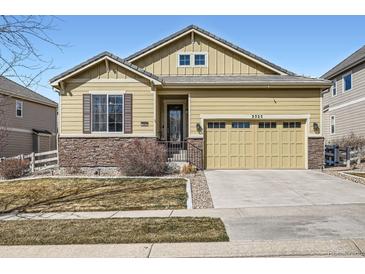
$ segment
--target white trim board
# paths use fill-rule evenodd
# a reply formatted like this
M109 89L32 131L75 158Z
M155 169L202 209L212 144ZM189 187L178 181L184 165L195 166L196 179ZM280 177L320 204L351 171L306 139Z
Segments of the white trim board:
M258 115L253 113L254 114L201 114L200 117L202 119L250 119L254 120L275 119L310 119L310 114L292 115L284 115L286 114L281 115L271 114L266 114L268 115L262 114L262 118L253 117L253 115Z
M344 107L352 105L360 102L365 101L365 97L361 97L363 98L356 99L342 104L337 105L333 107L329 107L328 110L329 111L330 111L343 108Z

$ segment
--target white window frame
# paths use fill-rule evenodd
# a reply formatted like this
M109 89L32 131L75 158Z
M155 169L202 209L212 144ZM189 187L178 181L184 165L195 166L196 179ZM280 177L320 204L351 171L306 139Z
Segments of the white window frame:
M353 78L352 71L349 72L345 74L343 74L342 79L342 89L343 93L345 93L350 92L353 88ZM347 76L350 75L351 77L351 89L345 90L345 77Z
M16 105L15 103L16 109L15 107L16 117L19 118L23 118L23 109L24 111L23 105L23 101L17 100L16 101ZM17 107L18 103L20 103L21 109L21 115L19 116L17 112L18 108Z
M190 68L188 67L195 68L201 68L208 67L208 52L181 52L177 53L177 67L186 68ZM190 65L180 65L180 55L190 55ZM195 65L195 55L205 55L205 65Z
M98 93L91 93L91 112L90 110L91 116L90 118L91 122L91 133L96 134L124 134L125 128L125 121L124 123L125 117L125 94L124 92L116 93L112 92L114 93L96 92ZM107 97L107 131L93 131L93 96L95 95L106 95ZM116 131L110 132L109 129L109 95L114 96L112 95L122 96L123 100L122 111L122 120L123 118L122 125L122 131Z
M182 53L178 53L177 56L177 67L192 67L192 58L191 53L187 52L180 52ZM180 56L182 55L189 55L190 57L190 65L180 65Z
M336 132L336 120L335 115L331 115L330 118L330 128L329 126L330 130L330 135L334 135ZM333 127L334 131L332 133L332 125L334 126ZM332 123L332 119L333 121L333 125Z
M332 81L331 91L332 97L334 97L338 95L337 83L337 79L336 79ZM332 91L336 90L336 94L334 94L334 92Z

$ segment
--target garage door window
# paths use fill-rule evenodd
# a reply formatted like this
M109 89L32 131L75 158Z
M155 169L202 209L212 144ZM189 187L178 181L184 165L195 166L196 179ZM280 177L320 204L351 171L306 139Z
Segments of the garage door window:
M224 128L226 127L226 123L224 122L208 122L208 128Z
M284 122L283 124L283 128L301 128L301 122Z
M259 128L276 128L276 122L259 122Z
M232 128L250 128L250 122L232 122Z

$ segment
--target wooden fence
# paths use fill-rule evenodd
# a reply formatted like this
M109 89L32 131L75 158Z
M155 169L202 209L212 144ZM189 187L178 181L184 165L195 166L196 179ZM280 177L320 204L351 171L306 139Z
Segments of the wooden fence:
M337 145L326 145L325 148L325 162L326 166L337 166L344 165L348 167L353 163L357 162L358 160L358 151L349 147L342 148Z
M12 157L4 158L0 158L0 162L6 160L14 159L25 160L29 160L29 171L33 173L35 171L43 170L58 167L58 151L56 150L52 150L54 151L50 151L38 153L34 153L34 152L27 155L23 155L23 154Z

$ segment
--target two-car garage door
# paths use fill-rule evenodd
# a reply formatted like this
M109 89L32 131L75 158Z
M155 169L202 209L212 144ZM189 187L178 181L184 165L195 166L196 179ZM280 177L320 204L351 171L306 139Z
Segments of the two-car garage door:
M205 163L207 169L287 169L292 168L296 169L305 168L305 121L280 121L276 120L272 121L240 120L221 120L217 121L209 121L205 122Z

